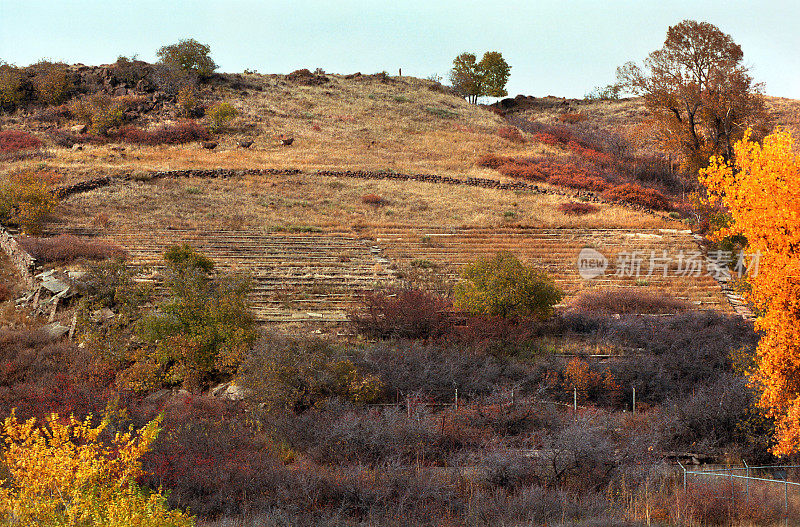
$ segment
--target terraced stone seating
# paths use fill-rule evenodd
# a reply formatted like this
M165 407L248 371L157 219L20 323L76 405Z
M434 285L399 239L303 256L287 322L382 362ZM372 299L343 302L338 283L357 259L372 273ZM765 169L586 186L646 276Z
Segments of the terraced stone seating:
M376 243L383 248L387 257L401 269L409 267L414 260L425 260L439 265L438 272L455 281L461 268L467 263L500 251L510 251L522 259L547 271L569 295L586 288L607 287L640 287L667 294L687 301L702 309L715 309L730 313L732 309L718 282L708 274L705 264L699 276L683 276L678 268L680 252L687 255L698 251L698 246L691 232L665 229L634 231L618 229L455 229L427 228L401 229L375 229ZM581 278L578 271L578 254L586 247L595 249L607 258L609 266L604 275L588 280ZM639 273L630 272L634 267L625 267L624 258L635 253L640 260ZM651 253L657 259L666 254L671 260L663 266L655 265L650 275ZM668 271L664 277L664 266Z
M294 234L265 232L172 230L116 234L111 237L127 249L133 262L158 267L164 252L170 245L188 243L213 259L222 270L249 273L253 278L252 306L261 322L342 322L362 292L399 283L397 272L411 269L413 261L427 260L436 266L435 273L444 277L444 287L456 280L462 267L471 261L505 250L547 271L569 295L584 289L603 287L636 287L686 300L700 309L714 309L729 313L734 310L719 283L703 269L699 276L684 276L679 273L677 256L682 252L686 255L699 251L691 232L678 230L568 229L547 228L455 229L436 227L398 226L375 228L360 236L345 232L303 233ZM608 258L609 266L605 275L589 280L580 277L577 264L579 251L587 247L594 248ZM642 259L639 273L620 273L617 258L635 253ZM665 277L661 266L649 273L651 252L660 258L664 253L671 258Z

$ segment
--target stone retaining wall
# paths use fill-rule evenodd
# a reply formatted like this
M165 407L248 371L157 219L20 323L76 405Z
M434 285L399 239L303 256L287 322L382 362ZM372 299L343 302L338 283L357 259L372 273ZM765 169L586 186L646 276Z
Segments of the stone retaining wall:
M36 273L36 263L35 259L23 249L12 235L0 226L0 246L12 262L26 285L29 289L33 289L35 281L34 276Z

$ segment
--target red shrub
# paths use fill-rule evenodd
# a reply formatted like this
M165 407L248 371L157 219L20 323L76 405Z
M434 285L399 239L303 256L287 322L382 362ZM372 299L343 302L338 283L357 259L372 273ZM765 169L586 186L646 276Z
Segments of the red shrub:
M557 137L549 133L544 132L540 133L537 133L532 136L538 142L553 146L554 146L560 142Z
M153 131L147 131L131 126L121 127L115 136L117 140L135 144L155 145L164 144L178 144L211 139L211 134L208 128L194 121L187 121L174 125L165 125Z
M121 247L105 241L95 240L68 235L62 235L50 238L21 237L19 241L23 248L40 262L44 263L57 261L62 262L70 262L82 258L96 260L111 258L126 257L126 252Z
M389 200L386 199L376 194L368 194L361 197L362 203L377 206L381 206L389 204Z
M644 188L634 184L625 184L616 186L605 191L603 195L606 200L617 202L627 203L640 206L654 210L670 210L672 207L670 201L661 193L656 190L648 188Z
M599 207L588 203L574 202L560 204L558 207L559 211L566 215L576 216L580 216L594 213L599 211Z
M497 134L501 137L510 141L518 143L524 143L525 140L518 128L510 126L506 126L498 129Z
M350 315L351 321L358 332L371 338L408 338L412 339L437 337L447 334L452 328L451 304L446 300L418 289L399 289L365 293L360 309Z
M25 132L18 130L5 130L0 132L0 153L14 152L19 150L36 148L42 145L41 140Z
M508 162L509 162L510 158L504 156L500 156L493 154L486 154L478 159L476 163L478 166L495 169Z
M546 178L546 174L542 173L535 164L520 163L515 161L506 163L497 168L498 172L506 176L511 177L536 181L544 181Z
M565 171L553 174L547 178L547 182L551 184L572 188L597 192L601 192L609 188L610 184L604 179L598 176L584 174L581 170L574 167L565 167Z

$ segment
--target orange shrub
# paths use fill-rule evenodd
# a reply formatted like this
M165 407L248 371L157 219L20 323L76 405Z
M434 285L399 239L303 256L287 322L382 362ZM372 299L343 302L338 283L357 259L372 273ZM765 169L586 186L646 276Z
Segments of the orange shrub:
M672 206L669 200L661 193L654 189L646 188L630 183L613 187L607 190L603 193L603 197L609 201L625 203L637 205L654 210L670 210Z
M537 133L532 136L536 141L545 144L553 146L559 143L559 139L552 134L548 133Z
M155 145L162 144L181 144L196 141L208 140L212 137L208 128L194 121L186 121L175 125L165 125L153 131L147 131L131 126L121 127L116 135L116 139L122 141L135 144Z
M510 159L509 157L494 155L496 154L487 154L482 156L478 159L476 163L478 166L495 169L508 162Z
M390 201L376 194L367 194L361 197L362 203L376 206L380 206L387 205Z

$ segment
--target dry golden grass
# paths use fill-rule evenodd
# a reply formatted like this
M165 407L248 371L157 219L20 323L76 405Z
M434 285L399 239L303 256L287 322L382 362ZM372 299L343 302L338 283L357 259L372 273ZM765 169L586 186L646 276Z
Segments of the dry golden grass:
M58 217L71 226L92 227L93 218L102 213L108 216L110 231L144 230L170 227L183 228L211 228L257 230L311 226L329 230L351 231L377 226L496 227L514 225L541 227L653 228L675 226L672 222L618 206L602 204L600 212L582 217L567 216L558 211L557 206L569 199L563 196L408 181L366 180L326 177L302 174L291 176L260 176L248 175L227 179L202 179L196 178L157 180L149 182L125 182L70 197L59 206ZM389 204L378 207L362 202L362 196L374 193L388 200Z
M294 85L282 75L242 75L249 85L259 85L262 91L216 87L205 96L210 100L228 100L240 112L227 133L218 137L219 145L214 151L204 150L196 143L178 146L143 147L126 145L123 152L112 150L112 145L88 146L79 151L50 147L48 165L69 173L68 179L91 177L105 171L155 170L201 168L296 168L308 170L323 169L389 169L402 172L431 173L453 176L485 176L494 174L474 165L476 159L489 152L511 155L561 155L561 150L538 144L519 145L496 135L505 122L497 115L443 90L434 82L410 77L390 78L371 76L349 79L339 75L329 75L330 83L318 86ZM279 146L277 139L282 133L296 139L290 147ZM249 150L235 148L238 140L255 141ZM17 166L37 165L39 161L22 161Z

